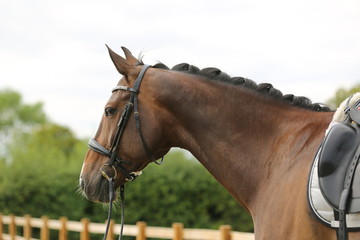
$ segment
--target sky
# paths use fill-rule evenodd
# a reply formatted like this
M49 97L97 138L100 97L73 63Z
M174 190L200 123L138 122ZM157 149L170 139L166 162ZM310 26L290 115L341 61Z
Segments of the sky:
M60 0L0 0L0 89L10 88L19 92L26 103L42 102L46 113L53 121L71 128L80 137L90 137L94 135L100 120L104 106L120 76L115 69L108 55L105 44L122 55L120 46L126 46L136 57L142 52L144 63L154 64L160 61L169 66L185 62L201 67L216 67L231 75L249 78L258 83L269 82L284 93L309 97L314 102L325 102L334 95L338 88L349 88L360 82L360 0L234 0L230 1L198 0L173 1L169 0Z

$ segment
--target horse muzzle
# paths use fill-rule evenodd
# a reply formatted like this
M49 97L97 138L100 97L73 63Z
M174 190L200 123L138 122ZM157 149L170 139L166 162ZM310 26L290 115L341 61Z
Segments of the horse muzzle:
M108 164L104 164L97 173L92 176L88 177L82 174L80 178L80 182L79 184L82 191L87 199L91 201L108 203L110 201L109 192L109 184L113 184L114 191L120 186L126 183L126 182L135 180L136 177L142 174L142 171L136 171L129 173L129 177L124 178L121 182L118 178L118 173L117 169L113 166L110 167Z

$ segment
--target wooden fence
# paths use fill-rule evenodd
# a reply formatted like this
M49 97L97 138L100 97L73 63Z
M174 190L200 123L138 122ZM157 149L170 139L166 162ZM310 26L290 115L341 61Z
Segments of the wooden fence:
M106 226L102 223L93 223L84 217L80 222L74 221L70 221L65 217L63 217L58 220L50 219L44 215L42 218L33 218L29 215L25 215L24 217L19 217L12 215L0 215L0 240L37 240L32 237L32 229L36 228L40 229L40 240L49 240L50 230L54 230L58 231L59 240L68 240L68 232L71 231L80 233L80 240L90 240L90 234L103 234ZM179 223L174 223L171 228L147 226L145 222L137 222L137 225L124 225L124 236L131 236L138 240L145 240L148 238L164 239L181 240L253 240L254 238L253 233L246 233L231 231L231 226L227 225L220 226L219 230L197 229L184 228L183 224ZM112 220L107 240L113 240L120 231L120 224L116 224ZM18 236L19 232L21 232L23 236Z

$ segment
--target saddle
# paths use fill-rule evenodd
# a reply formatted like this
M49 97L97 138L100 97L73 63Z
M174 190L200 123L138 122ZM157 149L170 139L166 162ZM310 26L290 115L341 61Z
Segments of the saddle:
M329 204L339 216L339 224L338 239L347 239L346 213L360 213L360 166L359 162L360 156L360 100L357 100L353 106L349 107L350 97L347 102L347 106L344 111L346 117L344 121L334 124L331 128L323 141L319 155L319 163L318 167L319 185L321 191L324 197Z

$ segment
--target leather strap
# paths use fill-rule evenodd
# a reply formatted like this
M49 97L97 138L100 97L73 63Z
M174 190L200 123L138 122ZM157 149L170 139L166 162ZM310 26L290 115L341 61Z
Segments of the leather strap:
M349 195L350 197L351 186L353 181L355 170L359 160L360 150L360 146L359 146L354 156L350 166L351 166L347 175L346 176L347 181L346 182L343 190L341 196L339 207L339 224L338 239L341 240L348 240L348 233L347 229L346 216L348 206Z
M89 140L88 145L90 149L102 155L104 155L109 157L111 156L110 151L97 142L94 138L93 138Z
M337 235L338 240L348 240L348 233L346 219L346 212L344 210L340 210L339 213L339 224L338 237Z
M147 155L148 159L157 164L157 165L161 165L163 163L164 157L158 162L153 156L146 142L141 130L140 117L138 106L138 100L137 95L139 92L140 86L143 78L147 70L147 69L151 67L150 65L144 65L141 70L135 81L133 89L136 90L131 93L130 100L131 103L132 101L134 108L134 112L135 124L139 134L144 149Z

